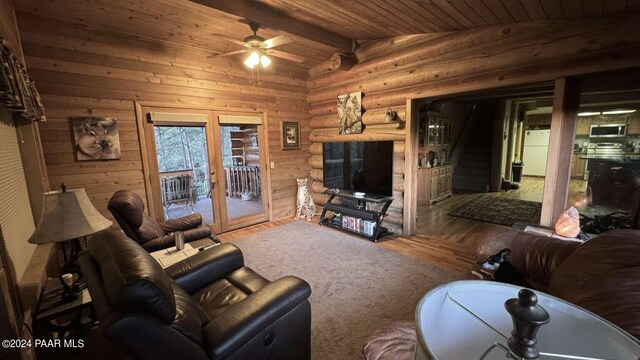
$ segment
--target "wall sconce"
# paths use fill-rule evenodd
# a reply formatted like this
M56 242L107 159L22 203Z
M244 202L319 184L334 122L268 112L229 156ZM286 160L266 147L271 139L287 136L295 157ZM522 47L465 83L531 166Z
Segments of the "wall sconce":
M391 122L389 121L393 121L397 119L397 112L394 111L390 108L388 108L388 110L386 114L386 121Z

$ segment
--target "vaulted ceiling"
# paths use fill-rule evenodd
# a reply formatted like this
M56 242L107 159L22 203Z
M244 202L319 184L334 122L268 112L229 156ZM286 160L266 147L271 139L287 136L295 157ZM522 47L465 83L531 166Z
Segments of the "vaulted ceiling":
M105 30L159 44L179 45L202 52L213 54L239 50L239 46L215 36L219 34L239 40L252 33L247 24L249 20L260 22L262 27L258 34L266 38L284 34L291 37L294 42L280 46L279 50L302 55L308 60L302 65L284 61L287 67L308 69L327 59L335 52L349 52L354 48L354 40L366 41L410 34L447 32L491 25L542 20L569 19L590 19L619 16L640 10L640 0L369 0L101 0L14 0L15 9L20 12L73 24L79 28Z

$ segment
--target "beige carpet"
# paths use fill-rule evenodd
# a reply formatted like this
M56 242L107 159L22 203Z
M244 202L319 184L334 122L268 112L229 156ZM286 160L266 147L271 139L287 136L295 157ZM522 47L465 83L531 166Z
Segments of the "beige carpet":
M312 288L311 302L312 310L312 359L319 360L361 359L364 340L376 329L397 320L412 319L419 299L430 289L440 284L461 279L455 273L382 248L366 240L348 235L339 231L313 225L300 221L275 228L233 241L244 252L246 265L271 280L287 275L295 275L309 282Z

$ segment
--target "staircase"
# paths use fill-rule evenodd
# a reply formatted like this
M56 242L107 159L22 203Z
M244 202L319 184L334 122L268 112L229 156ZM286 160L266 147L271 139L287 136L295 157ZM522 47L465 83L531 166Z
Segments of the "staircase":
M460 153L454 166L452 182L454 190L460 190L478 192L489 192L490 188L491 174L493 130L496 115L495 110L496 104L492 102L483 102L477 104L469 120L470 135L463 144L457 144L456 147L461 146Z

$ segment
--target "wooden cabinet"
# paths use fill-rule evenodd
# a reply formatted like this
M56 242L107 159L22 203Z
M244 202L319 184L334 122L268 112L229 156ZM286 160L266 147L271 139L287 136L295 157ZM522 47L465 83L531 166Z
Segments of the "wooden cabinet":
M574 154L572 158L571 169L571 178L580 180L584 179L586 166L586 159L580 159L580 154Z
M418 201L433 203L453 195L452 194L452 165L444 165L432 168L427 168L423 167L418 169Z
M418 128L419 136L419 147L440 147L447 146L450 141L450 135L451 127L448 119L440 114L429 112L427 114L420 117Z

